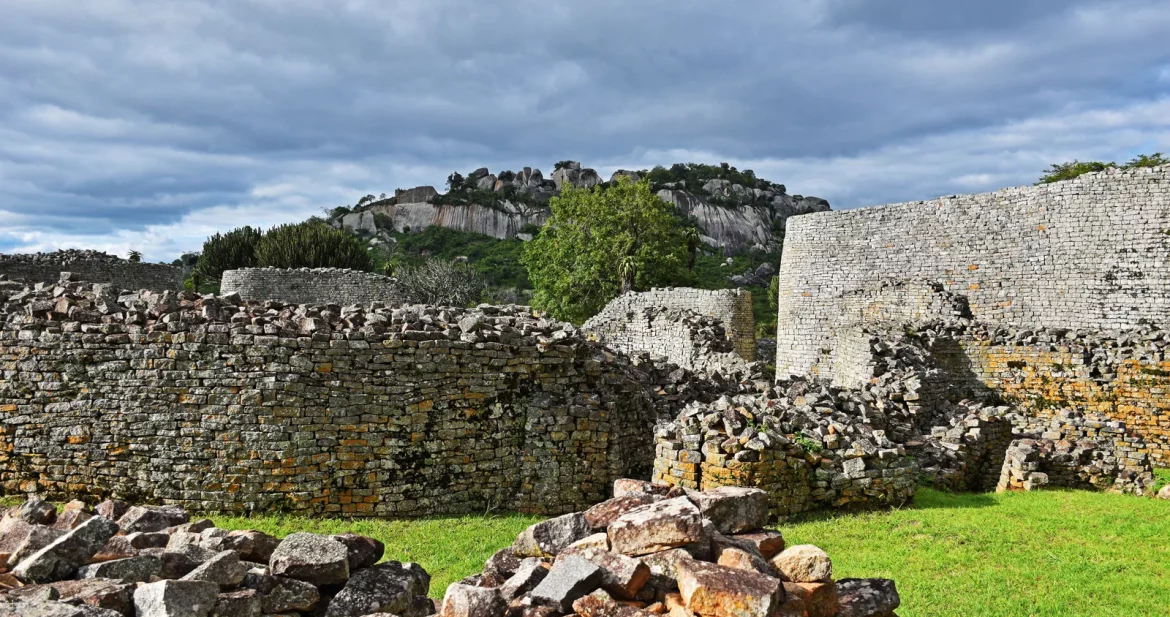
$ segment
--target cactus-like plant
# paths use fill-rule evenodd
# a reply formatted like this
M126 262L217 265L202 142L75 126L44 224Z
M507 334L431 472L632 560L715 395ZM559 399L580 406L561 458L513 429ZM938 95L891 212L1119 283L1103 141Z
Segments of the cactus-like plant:
M206 240L196 266L196 271L205 279L212 281L220 281L223 271L256 266L256 248L261 238L261 230L248 226L244 226L223 234L217 233Z
M318 222L309 222L281 225L268 230L260 240L256 248L257 265L263 267L292 268L318 268L329 267L371 271L374 264L367 250L358 239L346 232Z

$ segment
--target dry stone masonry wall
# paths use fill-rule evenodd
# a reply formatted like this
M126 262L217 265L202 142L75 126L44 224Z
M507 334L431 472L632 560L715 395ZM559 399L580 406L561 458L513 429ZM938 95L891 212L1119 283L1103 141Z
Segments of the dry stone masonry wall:
M824 350L832 347L831 326L852 309L846 297L886 279L927 279L968 298L971 312L977 320L1019 328L1062 328L1101 332L1131 328L1140 323L1164 324L1170 314L1170 167L1110 170L1058 183L839 212L809 214L789 220L780 275L777 370L781 376L814 373Z
M744 363L756 360L756 352L751 294L743 290L705 290L689 288L657 288L647 292L629 292L614 300L584 324L584 328L610 347L631 353L644 351L669 358L671 362L695 370L713 369L738 370ZM730 345L720 343L723 338Z
M347 305L372 303L399 304L405 302L405 295L394 278L376 274L352 270L331 268L309 269L250 268L226 271L221 281L221 293L225 295L234 293L247 300L276 300L287 303L316 305L335 304Z
M133 290L144 289L159 291L183 289L183 268L167 265L133 262L100 252L85 250L64 250L51 253L0 255L0 277L33 282L56 283L66 271L72 280L83 280L98 283L109 284L119 289Z
M278 508L310 513L406 516L483 511L488 508L561 512L601 501L614 478L650 474L655 420L675 414L688 382L686 370L631 361L585 340L575 326L534 317L527 307L483 307L476 309L297 306L182 293L115 294L109 286L69 283L0 291L0 483L6 492L162 501L204 511L255 511Z

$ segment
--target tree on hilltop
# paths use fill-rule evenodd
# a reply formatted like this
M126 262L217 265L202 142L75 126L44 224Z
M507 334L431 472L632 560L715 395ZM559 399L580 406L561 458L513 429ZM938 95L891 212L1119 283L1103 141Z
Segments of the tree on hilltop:
M643 290L658 285L666 285L680 278L687 260L687 244L682 235L680 219L676 207L661 200L652 192L649 181L632 182L626 177L606 187L579 188L566 183L561 195L550 200L551 215L540 234L523 248L522 259L535 290L533 305L557 318L580 323L601 310L606 304L625 290Z

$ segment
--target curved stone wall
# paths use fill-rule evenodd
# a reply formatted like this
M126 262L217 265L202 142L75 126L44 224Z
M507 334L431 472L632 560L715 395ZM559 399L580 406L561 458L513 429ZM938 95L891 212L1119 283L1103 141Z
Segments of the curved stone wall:
M220 294L226 295L237 293L245 300L276 300L293 304L305 304L314 305L337 304L345 305L378 303L399 304L406 300L395 278L366 272L336 268L307 269L248 268L224 272L221 282Z
M0 255L0 274L12 279L32 282L55 283L61 279L62 273L68 272L73 280L83 280L91 282L109 284L120 289L129 290L147 289L158 291L183 289L183 268L168 265L130 262L113 256L91 251L61 251L56 253L22 255Z
M6 491L172 503L202 511L287 511L364 516L406 516L483 512L493 509L552 512L578 510L605 498L613 479L650 476L654 422L677 412L677 406L654 393L672 388L654 366L636 366L584 339L574 326L533 317L528 307L327 309L300 306L271 310L256 302L233 304L226 298L202 298L190 292L115 296L100 286L71 282L54 288L0 293L0 483Z
M993 192L845 211L808 214L789 220L779 277L778 376L811 374L832 344L832 325L847 312L856 310L846 296L887 279L924 279L940 283L945 291L966 295L975 320L1019 328L1063 328L1097 331L1127 329L1142 324L1166 325L1170 315L1170 165L1157 168L1106 171L1052 184L1011 188Z
M719 355L726 351L733 351L741 361L754 361L756 352L751 294L743 289L707 290L688 288L658 288L645 292L629 292L613 300L597 315L589 319L583 327L611 347L630 353L645 351L665 356L672 362L691 369L713 368L726 363ZM719 320L722 331L713 338L725 337L731 344L732 350L718 349L711 346L713 336L697 331L708 325L688 319L695 315Z

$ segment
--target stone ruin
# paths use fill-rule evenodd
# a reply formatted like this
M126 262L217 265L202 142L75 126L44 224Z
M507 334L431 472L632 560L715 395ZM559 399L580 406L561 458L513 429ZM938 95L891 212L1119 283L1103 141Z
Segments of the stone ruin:
M225 271L221 279L220 294L225 296L235 294L246 300L274 300L289 304L325 305L344 299L345 303L362 305L376 303L391 305L405 303L406 295L396 279L392 277L349 269L331 268L309 268L287 269L267 267L263 268L248 268Z
M89 282L109 284L119 289L135 290L144 289L158 291L183 289L183 268L168 265L133 262L98 251L68 249L49 253L0 255L0 280L53 283L64 277L68 280L84 280Z
M781 532L768 528L768 495L759 489L725 487L703 493L619 478L612 497L587 509L535 523L486 561L484 571L449 586L438 604L428 597L431 577L419 564L383 560L385 548L377 539L350 533L331 535L293 533L281 539L256 531L218 529L207 519L194 520L178 506L135 506L109 499L92 508L73 500L59 514L54 506L35 498L5 512L0 521L0 547L6 550L0 569L0 616L103 617L258 617L262 615L344 617L547 617L645 617L668 614L680 617L893 617L901 601L892 579L834 579L832 558L814 545L787 546Z

